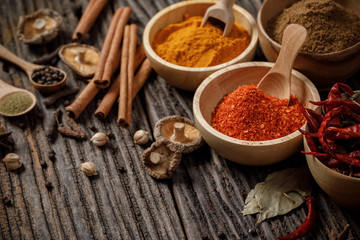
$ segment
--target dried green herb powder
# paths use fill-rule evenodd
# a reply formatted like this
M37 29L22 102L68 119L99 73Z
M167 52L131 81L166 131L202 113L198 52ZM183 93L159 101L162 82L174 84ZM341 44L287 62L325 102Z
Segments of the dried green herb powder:
M360 41L360 17L354 12L331 0L300 0L284 10L277 16L270 20L266 30L270 37L279 43L281 43L284 30L288 25L294 23L304 26L308 32L308 37L301 51L308 53L318 53L320 54L334 52L343 50L354 45Z
M30 107L32 105L33 101L31 97L28 94L24 93L15 93L7 96L0 101L0 112L7 115L13 115L18 114L24 111Z

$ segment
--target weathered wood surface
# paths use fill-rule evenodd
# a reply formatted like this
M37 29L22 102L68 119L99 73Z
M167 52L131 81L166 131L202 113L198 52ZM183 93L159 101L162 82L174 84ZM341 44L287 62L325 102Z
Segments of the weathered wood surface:
M256 227L255 233L248 233L254 226L257 216L245 216L241 214L246 196L256 183L264 180L268 173L288 167L304 165L304 158L300 153L281 163L266 167L248 167L235 164L220 157L206 145L194 153L184 155L180 166L171 180L156 181L147 174L142 166L141 157L144 147L133 145L132 136L137 129L151 130L159 118L174 114L192 118L192 93L179 90L169 85L154 72L134 102L130 129L119 128L116 124L116 108L103 123L93 116L97 102L105 93L99 94L77 121L86 132L88 138L85 142L59 136L53 144L45 137L50 117L54 109L59 108L64 112L64 104L62 100L48 109L41 103L44 96L32 89L25 75L19 68L0 60L0 78L16 86L26 88L36 93L39 102L36 110L23 117L15 118L0 117L0 124L12 132L17 152L24 161L24 168L17 172L8 172L2 162L0 166L0 198L6 197L12 201L12 207L0 202L0 239L273 239L277 236L291 232L304 221L307 211L304 205L286 215L267 220ZM71 36L82 10L87 4L88 0L2 0L0 7L0 43L22 58L31 61L71 41ZM28 47L16 39L16 28L19 16L30 13L42 7L52 8L64 17L63 27L57 40L45 46ZM306 239L330 239L330 232L340 233L346 224L350 224L352 238L360 239L360 219L358 215L339 206L314 184L313 194L316 200L319 217L315 228ZM140 37L148 20L160 9L175 2L166 0L142 1L110 0L84 42L101 48L112 14L117 7L132 6L133 12L130 21L138 24ZM94 147L88 140L96 131L114 132L109 145L103 148ZM86 177L76 166L85 161L95 162L99 170L99 177ZM236 2L255 16L261 4L261 0L242 0ZM55 65L65 70L69 74L68 85L82 88L86 86L59 60ZM347 82L360 90L359 74ZM48 154L49 149L56 151L56 161L50 161ZM256 60L264 60L259 47ZM44 185L49 182L54 186L50 191ZM42 168L40 164L45 161L48 168ZM39 112L44 113L42 119Z

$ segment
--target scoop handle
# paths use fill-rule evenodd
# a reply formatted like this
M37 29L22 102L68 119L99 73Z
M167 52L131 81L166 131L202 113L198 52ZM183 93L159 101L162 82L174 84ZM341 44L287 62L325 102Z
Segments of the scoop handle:
M285 75L290 77L291 72L297 55L304 43L307 37L307 30L303 26L296 24L290 24L285 30L283 34L282 42L280 51L277 59L273 68L268 72L280 72Z
M232 7L236 0L219 0L220 2L226 6L226 8L231 9L232 9Z
M14 64L18 66L23 69L23 70L29 74L30 74L37 65L30 63L24 60L17 56L9 50L2 45L0 43L0 58L1 58Z

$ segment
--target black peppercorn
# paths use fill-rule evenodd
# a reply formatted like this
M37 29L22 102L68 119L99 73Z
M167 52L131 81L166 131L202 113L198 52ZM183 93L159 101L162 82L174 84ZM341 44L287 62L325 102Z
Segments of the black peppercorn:
M45 167L46 169L48 165L47 164L45 161L41 161L40 163L41 167L45 169Z
M45 68L35 69L31 77L33 81L39 84L50 85L55 84L62 80L64 78L64 74L58 70L54 70L49 67L43 67Z
M52 183L50 182L46 182L45 185L48 190L51 190L53 187Z
M12 201L9 199L5 199L4 202L6 206L11 207L12 205Z
M57 160L56 159L56 154L54 150L49 150L49 155L48 155L50 160L53 161Z

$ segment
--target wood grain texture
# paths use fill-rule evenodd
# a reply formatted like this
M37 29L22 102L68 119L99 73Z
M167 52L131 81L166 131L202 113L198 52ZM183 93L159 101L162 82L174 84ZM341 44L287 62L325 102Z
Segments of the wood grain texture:
M292 231L300 225L307 213L305 204L288 214L265 221L255 228L254 233L249 233L257 219L257 215L245 216L241 214L247 194L259 182L264 180L269 173L292 166L305 165L305 158L300 153L283 162L268 167L247 167L230 162L219 156L206 145L191 154L183 155L182 162L172 179L160 181L152 179L144 170L141 160L142 151L151 144L140 146L134 144L132 138L136 130L143 129L151 132L155 124L160 118L174 114L193 119L192 108L193 93L180 90L171 86L155 73L151 74L147 82L134 101L130 129L123 129L116 125L117 112L115 106L104 122L93 117L98 102L106 92L101 92L79 117L77 121L86 133L87 140L79 141L59 135L53 144L46 137L46 130L53 111L59 108L65 113L63 101L58 101L53 107L47 108L42 104L43 95L33 89L23 71L0 59L0 78L10 84L33 91L39 100L35 110L22 117L12 118L0 117L0 124L13 134L16 151L24 161L24 168L14 172L8 172L4 164L0 162L0 198L6 197L12 201L12 207L0 201L0 239L271 239ZM29 61L51 52L63 44L70 43L72 35L82 11L87 6L88 0L2 0L0 7L0 43L19 56ZM16 39L16 28L19 16L43 7L54 9L64 17L63 27L57 39L45 46L26 46ZM109 0L99 17L83 42L101 48L113 11L118 7L131 6L133 10L130 22L138 24L139 38L147 22L157 11L177 1L119 0ZM306 239L329 239L331 230L340 233L348 222L351 227L351 236L356 240L360 234L360 220L359 215L339 207L314 184L313 195L316 200L319 217L315 228ZM99 149L88 140L96 131L112 132L113 136L105 147ZM86 161L95 162L100 176L87 178L77 166ZM86 84L78 79L60 60L54 65L68 72L68 86L84 88ZM242 0L237 2L255 17L262 0ZM358 73L348 83L360 90ZM258 48L255 60L265 60ZM56 151L56 160L49 159L50 150ZM64 113L61 121L66 122ZM52 189L47 188L48 183L52 185ZM43 169L44 161L48 167ZM45 116L39 117L38 111Z

